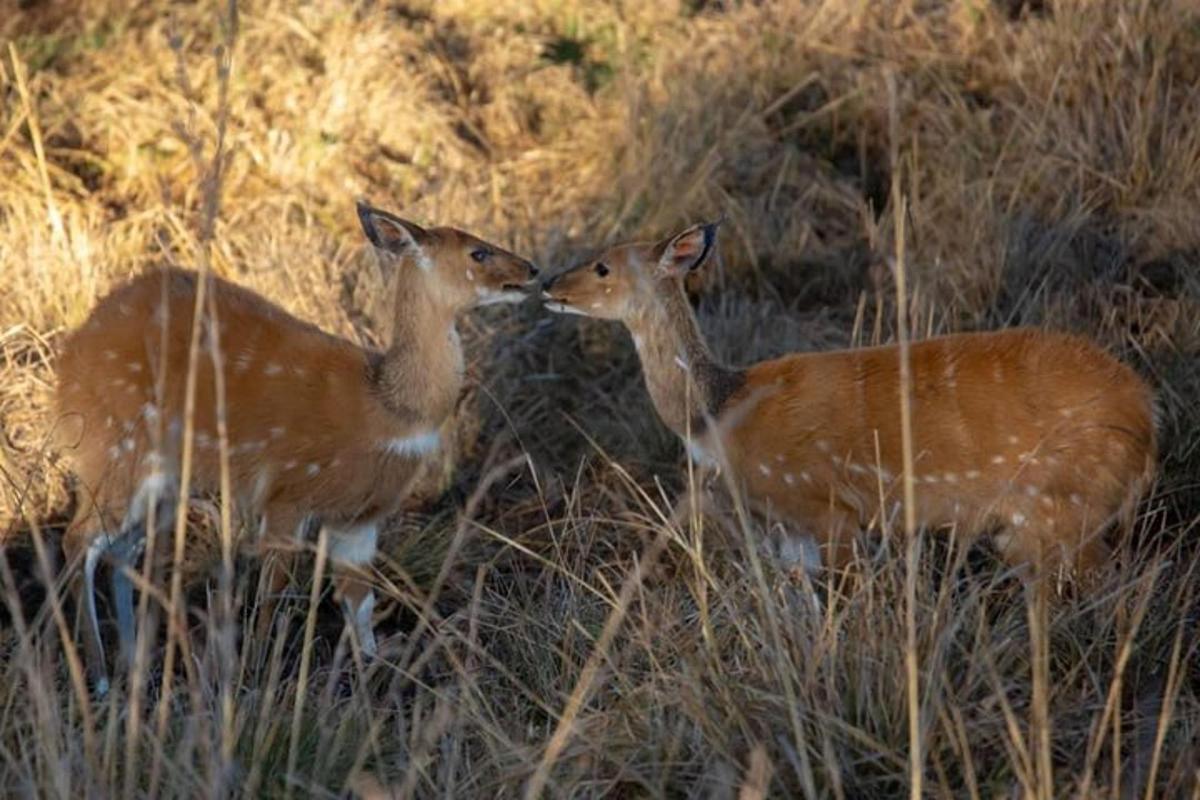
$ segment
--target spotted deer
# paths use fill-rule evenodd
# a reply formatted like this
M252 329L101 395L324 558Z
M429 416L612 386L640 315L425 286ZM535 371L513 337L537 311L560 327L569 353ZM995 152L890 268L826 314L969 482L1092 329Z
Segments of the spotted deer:
M736 370L718 362L706 344L684 292L683 277L705 264L716 244L717 224L701 224L653 244L623 244L543 281L543 299L549 310L622 321L632 334L648 390L661 420L682 439L695 462L726 469L748 498L796 525L801 533L779 545L791 568L843 567L850 562L855 533L897 512L903 493L899 347L894 345L818 353L794 353ZM1050 566L1089 571L1105 562L1109 551L1100 535L1122 512L1129 514L1155 474L1156 442L1153 394L1135 372L1082 338L1027 329L947 335L910 346L912 461L916 521L923 528L948 528L966 540L988 531L1002 557L1028 574Z
M359 572L374 560L379 521L397 508L425 460L440 447L439 427L452 411L462 386L464 363L455 317L473 306L519 301L537 270L529 261L462 231L447 227L427 228L359 202L358 215L364 232L392 277L392 343L383 353L365 349L302 321L253 292L217 278L207 279L216 319L205 313L195 388L192 489L201 494L218 491L221 449L218 444L216 363L221 363L227 412L227 455L238 514L258 523L257 551L280 555L264 564L264 581L272 597L286 586L297 538L312 525L327 529L334 583L364 654L374 653L373 591ZM78 510L64 538L64 556L84 569L73 590L84 613L85 657L98 694L108 690L108 673L96 614L95 571L101 557L115 562L112 586L121 660L131 664L134 630L131 583L125 571L141 548L152 504L158 530L172 529L184 432L185 387L198 278L194 272L167 269L138 277L101 300L83 325L67 337L58 364L57 402L65 448L75 473ZM269 631L271 613L259 610L260 636Z

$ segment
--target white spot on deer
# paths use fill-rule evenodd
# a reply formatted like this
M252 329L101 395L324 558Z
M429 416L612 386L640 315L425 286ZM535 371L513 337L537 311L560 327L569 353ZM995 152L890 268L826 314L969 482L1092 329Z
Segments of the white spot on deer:
M320 472L320 468L319 464L315 463L309 463L306 468L306 474L310 477L316 476Z
M1059 466L1059 459L1053 456L1049 456L1045 459L1048 466L1055 467Z
M147 402L140 409L141 416L149 423L153 423L159 419L159 410L154 404Z
M784 455L780 453L775 455L775 462L781 465L784 461Z
M604 291L605 294L611 294L612 292L612 287L606 287Z
M330 529L330 546L329 555L332 560L341 564L356 566L368 564L374 559L377 547L377 526L372 523L343 529Z
M283 468L285 470L292 470L299 464L295 459L290 459L284 463Z
M126 382L124 379L118 378L111 381L111 386L114 388L120 388L125 386Z
M1018 526L1023 526L1026 521L1025 515L1019 512L1016 512L1011 515L1011 521L1013 525Z
M106 360L113 361L117 359L118 355L116 351L111 349L107 349L102 352Z
M991 460L991 464L999 465L1005 463L1005 457L1001 455L995 455Z
M276 439L280 438L284 435L285 431L284 426L272 426L269 430L269 434L271 438Z
M267 376L272 376L280 374L282 371L282 367L278 364L274 362L269 362L264 371Z
M1074 414L1074 410L1070 408L1063 408L1058 411L1060 415L1065 418L1071 418Z
M106 417L105 423L105 427L111 429L114 425L114 421L115 421L113 416L110 415Z
M1007 551L1012 543L1013 537L1012 535L1006 532L998 532L993 537L993 542L997 549L1003 552Z
M426 430L407 436L388 439L381 444L380 448L389 454L404 456L420 456L435 452L440 446L440 433L436 430Z
M828 441L822 439L818 439L815 443L817 448L823 452L830 452L830 445Z
M925 483L934 484L938 483L940 479L937 475L930 474L932 475L926 475L923 479Z
M758 465L758 468L761 474L768 477L772 474L772 469L766 464L761 461Z
M956 374L957 364L952 360L947 363L945 374L945 381L947 388L953 389L956 388Z
M1043 495L1041 499L1042 505L1048 508L1053 508L1053 502L1052 498L1048 495Z
M140 362L130 362L127 364L127 368L130 372L139 373L142 371L143 367Z
M131 382L126 386L125 391L128 394L132 394L136 393L138 389L137 385Z
M790 486L795 486L795 476L791 473L785 473L783 477L786 484Z
M475 278L474 271L471 269L467 269L466 272L467 281L474 282Z
M1009 434L1007 438L1008 443L1014 445L1018 444L1019 440L1017 436Z
M598 309L601 308L601 303L597 301L598 302L595 302L591 303L590 308L594 309Z
M135 447L135 443L134 439L130 437L126 437L120 441L121 448L127 452L132 452Z
M127 303L120 303L118 307L120 314L127 317L131 315L132 311L131 306Z
M303 377L307 375L307 370L302 366L297 365L292 367L292 370L295 375L299 377Z
M1083 506L1083 497L1078 493L1070 493L1069 499L1072 504L1076 506Z
M811 483L812 481L810 474L806 471L802 471L800 474L800 479L806 483Z
M973 480L977 479L981 477L981 471L973 469L966 471L965 476L966 480Z
M248 349L240 352L234 357L233 362L235 371L242 373L247 371L253 359L253 351Z
M953 484L957 483L957 474L950 472L944 474L943 479L948 483Z
M114 445L108 448L107 452L110 460L115 461L119 459L121 455L121 450L118 446Z
M340 466L342 462L339 457L334 457L329 464L329 468L336 468Z
M1040 491L1037 486L1030 484L1026 485L1024 490L1026 495L1030 497L1035 497L1039 495Z

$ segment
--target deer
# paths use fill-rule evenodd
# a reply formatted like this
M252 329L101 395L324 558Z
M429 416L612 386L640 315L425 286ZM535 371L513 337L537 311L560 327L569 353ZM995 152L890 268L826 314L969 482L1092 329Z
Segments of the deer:
M333 585L362 654L369 659L377 652L373 626L374 592L363 573L375 559L380 522L397 509L422 467L441 447L441 427L453 411L464 381L464 355L455 320L470 307L522 301L539 270L528 260L453 227L424 227L358 200L357 213L364 234L393 286L391 344L381 351L365 348L299 319L258 294L215 276L206 277L212 314L205 313L195 377L191 490L198 494L218 491L223 449L240 518L257 520L252 551L265 558L261 583L270 599L287 587L298 542L319 525L326 529ZM111 589L122 663L132 666L135 627L129 569L144 547L152 510L156 530L173 530L185 427L185 389L199 277L194 271L166 267L132 279L99 301L83 325L66 336L58 361L56 399L61 445L73 471L77 510L63 537L64 558L83 569L71 588L83 617L84 657L95 692L102 697L110 687L96 609L95 572L102 558L113 562ZM219 447L217 424L217 365L224 380L227 444ZM269 634L273 602L258 610L259 637Z
M779 545L779 559L791 574L828 570L847 576L858 533L898 514L904 490L899 344L820 352L797 352L735 369L714 359L686 295L684 279L708 262L716 247L718 223L701 223L656 242L622 243L542 280L542 299L549 311L622 322L632 335L648 393L661 421L681 439L692 462L712 473L725 473L755 510L771 512L793 528ZM965 544L988 535L1000 557L1031 583L1039 575L1093 578L1111 556L1103 535L1117 519L1131 520L1138 501L1154 478L1157 460L1155 396L1134 370L1083 337L1028 328L946 335L912 343L909 349L912 446L909 470L918 529L947 529Z

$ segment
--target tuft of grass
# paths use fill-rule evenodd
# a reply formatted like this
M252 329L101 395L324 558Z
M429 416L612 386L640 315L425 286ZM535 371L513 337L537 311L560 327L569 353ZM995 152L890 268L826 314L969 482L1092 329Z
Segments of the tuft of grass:
M0 673L0 792L17 795L515 796L543 786L545 796L898 797L920 782L924 796L1188 797L1200 790L1200 661L1196 649L1200 442L1200 235L1194 221L1200 195L1200 14L1188 3L1060 2L897 4L819 0L624 4L455 0L384 5L266 1L241 10L227 76L212 68L214 48L231 36L204 6L109 1L76 9L45 1L0 19ZM246 638L256 605L254 564L239 562L224 580L222 538L239 535L230 521L194 510L173 639L147 639L141 687L118 686L106 702L80 701L33 543L53 553L67 502L67 477L49 443L57 425L50 402L57 342L118 281L164 262L198 265L249 286L326 329L368 344L386 338L377 307L386 290L362 249L351 202L365 194L416 219L476 230L554 269L603 244L726 213L720 264L690 288L716 353L737 364L781 354L1020 324L1084 332L1120 355L1154 382L1163 408L1161 474L1107 580L1094 592L1041 603L980 546L963 553L931 533L911 562L901 537L864 536L860 587L849 597L821 584L822 606L759 555L774 522L717 512L674 513L691 490L678 444L654 417L628 336L606 323L546 317L534 305L480 310L461 321L471 385L449 427L455 445L413 504L381 536L379 664L360 671L325 589L297 591L290 627L265 643ZM881 267L902 232L907 293ZM161 614L171 597L166 583L142 584L148 609ZM223 131L219 214L209 173ZM181 648L171 677L162 675L165 645Z

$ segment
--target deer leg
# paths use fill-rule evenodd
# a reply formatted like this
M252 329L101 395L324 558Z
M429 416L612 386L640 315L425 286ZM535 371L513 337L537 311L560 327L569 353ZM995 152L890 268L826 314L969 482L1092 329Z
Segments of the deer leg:
M360 649L364 657L370 659L377 651L372 619L375 602L373 589L365 570L373 562L376 552L378 530L376 524L368 523L346 528L330 529L330 557L333 563L333 576L336 592L343 606L348 624L354 632Z
M121 533L109 546L108 553L112 559L112 597L117 623L120 660L127 670L132 668L135 656L136 638L133 596L133 584L130 574L146 545L147 528L153 507L156 532L161 536L168 532L173 525L177 494L177 489L170 475L160 469L161 459L152 453L145 461L145 472L126 514Z
M111 540L105 531L103 521L96 505L89 500L81 500L80 507L63 540L64 556L69 569L82 568L82 572L73 576L70 583L77 613L82 617L81 626L85 665L97 696L102 697L107 693L110 684L103 642L101 638L96 602L95 575L96 569Z
M276 618L277 607L283 593L290 585L294 571L297 549L303 537L309 519L308 515L288 506L277 504L266 507L261 518L259 540L257 545L262 562L260 576L255 635L258 642L267 642Z

